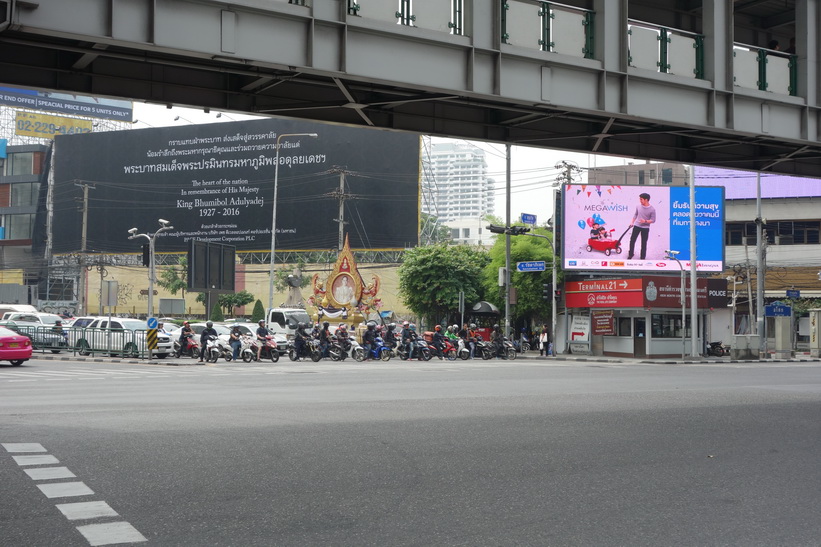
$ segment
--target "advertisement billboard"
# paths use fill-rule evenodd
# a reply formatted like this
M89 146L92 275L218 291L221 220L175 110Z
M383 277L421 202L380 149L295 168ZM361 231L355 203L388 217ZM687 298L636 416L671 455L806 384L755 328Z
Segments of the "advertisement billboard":
M0 87L0 105L80 116L131 122L133 115L133 105L131 101L43 91L11 87Z
M192 239L235 246L238 251L270 251L275 177L277 181L277 250L331 250L338 246L340 199L344 205L345 230L352 249L403 249L417 245L419 216L419 136L412 134L282 119L263 119L246 121L61 136L55 138L54 182L53 253L66 253L80 249L83 214L83 183L94 187L88 192L87 249L105 252L136 252L139 248L127 240L127 231L133 227L153 233L162 217L176 228L157 235L157 252L186 252ZM280 142L279 157L276 152L277 138ZM315 139L305 133L317 133Z
M617 279L602 279L565 282L566 304L568 308L681 308L681 276L642 276L641 278ZM697 281L697 307L701 309L714 308L712 309L726 308L728 304L726 279L700 278ZM691 290L689 276L685 280L685 306L690 307Z
M743 200L756 199L758 192L759 178L755 172L724 169L714 167L694 166L695 185L700 186L725 186L725 200ZM821 179L791 176L767 172L761 172L760 177L760 194L763 199L774 198L788 198L821 197Z
M562 198L563 212L562 260L564 270L603 271L677 271L690 269L690 200L688 187L648 186L564 185ZM696 265L699 272L722 272L724 267L724 187L696 187L695 213L696 225ZM665 258L667 249L677 251L676 260Z

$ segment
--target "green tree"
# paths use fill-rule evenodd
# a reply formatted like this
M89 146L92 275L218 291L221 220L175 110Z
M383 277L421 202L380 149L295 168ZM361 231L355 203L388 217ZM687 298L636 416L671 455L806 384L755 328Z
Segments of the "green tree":
M489 255L483 250L476 250L467 246L451 246L440 244L432 246L414 248L406 253L403 264L399 267L399 292L408 308L418 316L436 321L457 310L460 291L464 291L466 304L480 300L483 294L481 280L483 270L489 261Z
M274 287L276 291L281 292L287 291L293 285L289 284L293 281L293 271L298 268L301 273L304 268L304 261L300 259L296 265L296 268L292 267L286 267L275 269L274 274ZM311 277L304 274L300 274L299 283L299 288L304 288L310 283Z
M260 320L265 319L265 309L260 299L258 299L255 304L253 310L251 320L256 323Z
M511 285L516 288L517 304L512 308L511 317L517 318L549 314L550 306L555 304L555 300L551 298L549 302L543 299L543 284L551 283L550 265L553 259L553 255L549 242L541 238L520 235L511 237ZM498 269L505 266L505 235L499 235L489 253L491 261L483 273L483 284L487 300L498 306L500 310L504 308L504 293L502 288L498 286ZM544 272L517 272L515 266L518 261L546 261L547 267ZM553 234L541 228L536 228L532 232L553 238Z
M187 274L188 268L187 257L180 257L178 264L174 266L170 266L162 269L157 284L161 287L169 291L172 295L176 295L180 290L184 299L187 287Z
M215 322L221 322L225 320L225 317L223 313L219 302L215 302L212 308L211 313L209 319Z
M422 213L420 218L421 232L421 245L427 245L450 242L452 238L450 228L439 222L438 218L430 214Z
M229 293L220 295L217 303L228 315L233 316L235 308L244 306L254 301L254 295L245 290L234 293Z

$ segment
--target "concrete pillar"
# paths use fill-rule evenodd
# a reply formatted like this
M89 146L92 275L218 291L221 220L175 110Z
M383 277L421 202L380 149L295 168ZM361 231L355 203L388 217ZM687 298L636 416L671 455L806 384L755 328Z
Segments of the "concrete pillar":
M809 309L810 333L810 353L812 357L821 357L821 309Z

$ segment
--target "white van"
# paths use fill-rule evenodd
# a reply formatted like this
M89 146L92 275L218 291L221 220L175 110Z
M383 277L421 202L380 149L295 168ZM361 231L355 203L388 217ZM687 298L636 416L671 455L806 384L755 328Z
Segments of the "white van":
M295 331L299 323L311 323L311 319L306 310L299 308L272 308L267 310L266 317L266 327L275 334L279 334L283 335L289 340L293 339Z
M2 320L5 321L9 320L8 316L13 313L39 313L36 307L31 305L15 304L4 304L0 303L0 314L2 314Z

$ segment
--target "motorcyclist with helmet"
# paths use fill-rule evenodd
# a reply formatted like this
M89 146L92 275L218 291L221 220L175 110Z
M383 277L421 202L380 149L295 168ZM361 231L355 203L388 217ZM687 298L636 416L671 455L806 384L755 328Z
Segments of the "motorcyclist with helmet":
M330 324L328 321L324 321L318 335L320 342L320 349L323 357L327 357L329 347L331 341Z
M305 344L307 336L306 331L307 326L306 323L300 322L297 328L294 333L294 348L296 355L296 361L300 361Z
M383 341L385 345L392 349L396 346L396 335L395 330L396 326L395 323L390 323L387 327L384 336Z
M264 319L260 319L258 322L259 327L256 332L257 346L257 361L261 361L261 354L263 346L267 343L267 337L271 335L268 329L266 328Z
M403 324L403 328L400 335L401 343L406 347L408 356L408 360L412 359L413 355L414 345L416 335L414 331L410 329L410 325L406 320Z
M365 332L363 334L363 347L365 351L366 360L371 360L371 352L374 347L376 337L375 322L369 321L366 328Z
M218 335L217 331L213 327L213 321L207 321L205 329L201 332L200 339L200 345L201 347L199 361L197 362L203 363L206 352L207 344L208 341L211 336L217 337ZM185 322L183 329L188 325L188 322ZM191 335L193 336L193 330ZM190 331L190 325L189 328Z
M441 325L436 325L432 337L432 345L434 349L436 354L440 360L444 358L443 350L444 344L445 335L443 334Z
M180 347L184 349L186 347L187 337L193 337L194 333L188 321L184 321L180 333L179 341Z

